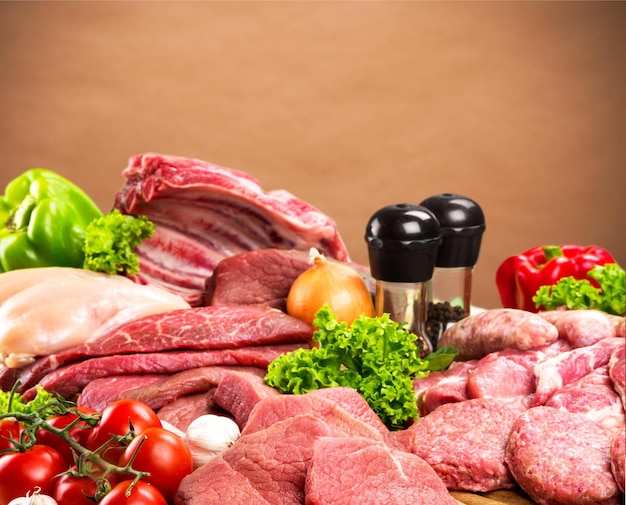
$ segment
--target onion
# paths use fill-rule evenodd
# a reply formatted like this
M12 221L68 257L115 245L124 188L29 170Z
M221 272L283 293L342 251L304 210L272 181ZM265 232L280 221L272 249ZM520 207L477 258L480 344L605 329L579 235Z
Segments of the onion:
M315 249L311 249L309 258L312 266L300 274L293 283L288 294L286 307L288 314L312 325L316 312L326 303L336 316L338 321L350 324L364 314L369 317L374 317L374 308L371 295L362 277L352 268L346 264L328 260Z

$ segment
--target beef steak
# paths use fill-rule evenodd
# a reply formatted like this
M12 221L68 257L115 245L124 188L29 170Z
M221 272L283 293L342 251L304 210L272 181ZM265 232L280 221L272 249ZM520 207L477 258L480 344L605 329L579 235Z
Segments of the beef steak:
M54 354L41 358L31 365L21 368L18 376L12 378L21 380L20 393L34 386L48 373L60 366L87 358L125 354L180 350L207 350L244 348L252 346L305 343L310 340L313 330L311 326L276 309L259 306L239 306L235 307L200 307L170 312L146 317L128 324L96 340L70 349L62 353Z
M305 493L305 505L348 505L356 503L360 505L409 505L453 505L457 503L450 495L441 479L425 461L412 453L396 450L367 438L319 437L314 442L311 463L306 476Z
M306 473L310 463L315 439L321 436L333 436L334 432L325 422L311 415L299 415L275 423L267 428L250 434L244 435L226 451L199 468L181 481L175 503L177 505L211 505L222 502L223 497L228 497L234 503L246 504L269 503L273 505L294 504L304 504L304 492ZM256 493L266 500L258 502L251 498ZM224 464L230 465L232 471L225 471Z
M293 281L304 271L311 267L307 252L295 250L281 250L273 248L241 253L225 258L219 262L209 279L204 297L204 305L245 305L262 304L284 310L286 309L286 300Z

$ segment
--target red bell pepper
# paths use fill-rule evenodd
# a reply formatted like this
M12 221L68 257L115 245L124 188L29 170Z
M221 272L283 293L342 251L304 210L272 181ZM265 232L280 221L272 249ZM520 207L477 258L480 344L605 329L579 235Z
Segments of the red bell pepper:
M521 254L509 257L501 264L496 273L496 284L503 307L508 308L516 308L532 312L538 312L532 299L540 287L546 285L554 285L562 278L571 276L578 280L587 279L598 288L596 281L588 277L588 273L594 266L617 262L609 252L598 246L566 245L557 246L537 246Z

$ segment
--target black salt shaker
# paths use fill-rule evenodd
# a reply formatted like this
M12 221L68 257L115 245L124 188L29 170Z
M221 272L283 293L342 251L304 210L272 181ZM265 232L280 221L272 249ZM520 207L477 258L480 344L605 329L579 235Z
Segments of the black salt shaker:
M405 329L416 335L421 354L426 355L434 349L425 332L426 311L428 304L427 298L431 291L428 286L433 274L437 252L442 239L439 222L433 213L425 207L403 203L386 206L375 212L367 223L365 237L368 248L369 261L371 274L376 281L375 298L375 309L378 316L388 312L391 319L401 324L406 323Z
M426 325L428 335L435 347L440 336L447 326L465 317L470 314L473 268L477 262L483 233L486 227L484 214L480 206L473 200L460 194L450 193L441 193L423 200L420 204L433 212L440 224L442 240L437 253L436 263L431 284L431 290Z

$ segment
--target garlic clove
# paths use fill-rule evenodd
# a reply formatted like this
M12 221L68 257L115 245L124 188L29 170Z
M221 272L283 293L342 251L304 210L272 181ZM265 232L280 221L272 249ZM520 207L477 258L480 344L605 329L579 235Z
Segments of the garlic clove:
M236 442L240 435L240 430L237 424L230 418L213 414L207 414L199 417L192 421L185 432L184 439L192 455L194 463L194 469L209 461L214 457L225 451Z

